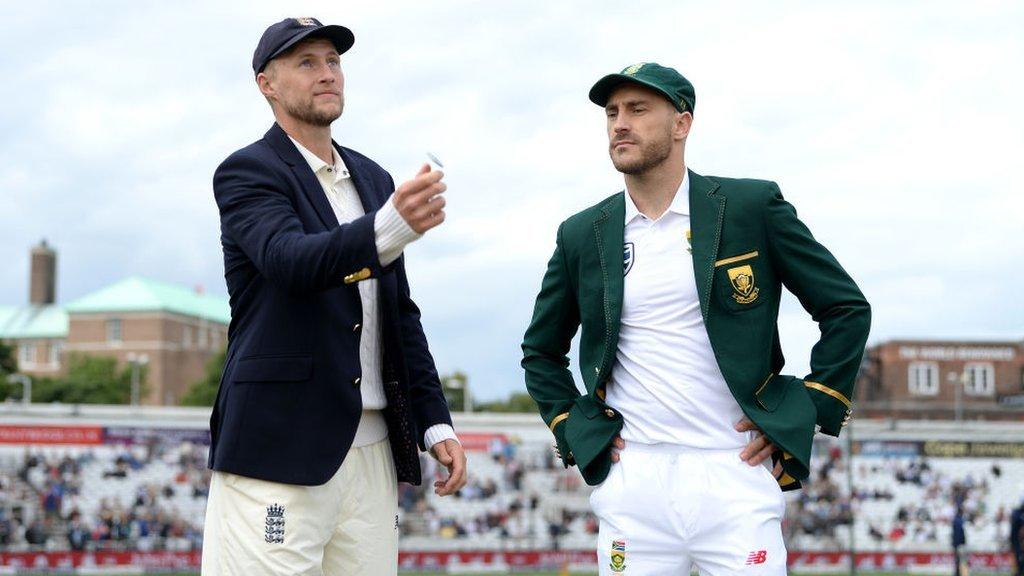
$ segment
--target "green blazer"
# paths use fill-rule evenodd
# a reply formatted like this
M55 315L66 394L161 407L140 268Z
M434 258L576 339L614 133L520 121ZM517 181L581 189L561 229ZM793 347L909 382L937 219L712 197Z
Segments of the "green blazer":
M808 474L812 440L817 425L823 433L837 436L850 417L852 390L869 331L870 307L860 290L828 250L816 241L773 181L703 177L690 171L691 248L702 314L712 347L728 386L743 411L779 449L774 458L782 460L785 473L778 481L784 490L797 488ZM611 465L609 446L622 427L622 415L604 402L604 389L615 361L623 296L624 192L620 192L562 222L558 230L556 247L548 266L522 346L526 386L553 433L565 466L577 465L588 485L602 483ZM782 285L792 292L819 325L821 337L811 351L811 374L803 378L779 374L784 362L776 326ZM580 395L568 368L570 341L581 326L579 364L587 394Z

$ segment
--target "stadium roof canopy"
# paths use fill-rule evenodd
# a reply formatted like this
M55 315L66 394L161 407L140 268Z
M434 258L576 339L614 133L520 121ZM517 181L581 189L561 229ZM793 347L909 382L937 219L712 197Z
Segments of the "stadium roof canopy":
M77 299L66 306L67 314L121 312L145 312L158 311L175 313L204 319L225 324L230 323L230 308L227 299L202 294L183 286L137 277L131 277Z
M0 338L11 339L42 338L59 338L66 337L68 332L68 313L59 305L33 305L20 307L0 307Z

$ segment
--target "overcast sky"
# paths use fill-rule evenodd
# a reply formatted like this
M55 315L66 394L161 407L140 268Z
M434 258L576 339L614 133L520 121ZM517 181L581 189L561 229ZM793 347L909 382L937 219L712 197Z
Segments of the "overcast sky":
M448 183L449 221L406 250L411 282L440 371L466 371L477 396L492 399L522 388L519 347L559 221L623 188L607 157L603 112L586 98L597 78L639 61L654 61L677 68L695 84L696 120L687 145L687 165L701 174L774 179L811 229L855 278L873 305L872 343L894 338L1024 338L1024 177L1020 168L1024 151L1024 4L1017 2L710 3L706 2L287 2L207 2L35 2L7 3L0 24L0 76L5 80L0 126L0 305L27 303L28 249L44 237L59 251L58 301L65 303L133 274L225 293L217 211L210 190L213 170L229 153L261 137L273 120L252 79L251 54L265 26L289 16L312 16L353 29L357 43L342 59L346 80L346 114L333 126L336 140L375 159L400 182L413 175L429 149L444 161ZM817 330L792 296L786 296L780 320L788 373L804 375Z

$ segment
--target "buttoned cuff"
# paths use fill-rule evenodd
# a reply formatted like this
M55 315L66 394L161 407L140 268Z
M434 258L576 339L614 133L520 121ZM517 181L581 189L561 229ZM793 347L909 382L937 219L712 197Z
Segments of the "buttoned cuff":
M397 211L390 196L376 213L374 223L375 239L380 262L383 267L389 265L400 256L406 245L423 236L413 230Z
M428 428L424 436L424 445L429 450L436 444L445 440L450 439L459 442L452 425L442 423L434 425Z

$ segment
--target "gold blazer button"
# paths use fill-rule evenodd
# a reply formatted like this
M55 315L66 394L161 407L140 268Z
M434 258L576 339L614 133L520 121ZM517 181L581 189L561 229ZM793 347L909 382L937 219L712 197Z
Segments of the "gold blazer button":
M615 415L615 411L609 408L605 410L605 415L609 418L613 418Z
M364 280L371 276L371 272L369 268L364 268L356 272L345 276L343 280L345 284L350 284Z

